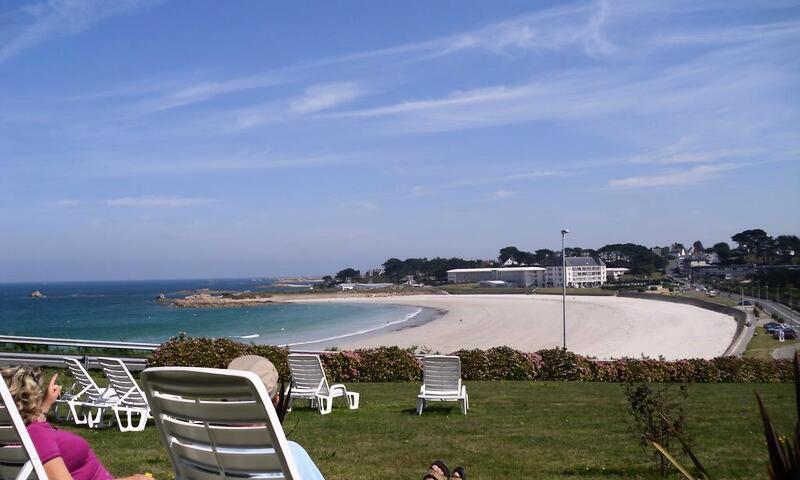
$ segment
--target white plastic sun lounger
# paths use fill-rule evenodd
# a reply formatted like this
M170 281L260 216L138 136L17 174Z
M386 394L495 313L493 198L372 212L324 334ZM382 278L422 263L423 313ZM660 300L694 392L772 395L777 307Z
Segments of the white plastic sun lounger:
M420 416L422 411L427 405L427 401L460 401L462 413L466 414L469 408L469 402L466 387L461 382L461 362L459 356L428 355L423 358L423 367L424 373L423 384L417 397L417 412Z
M301 480L282 428L264 385L254 373L242 371L184 367L158 367L145 370L140 378L157 427L168 450L174 469L176 480L276 479Z
M344 385L340 384L329 385L319 356L311 354L288 354L288 363L292 379L291 394L291 400L303 398L309 400L312 406L316 405L322 415L332 412L333 399L339 397L345 397L350 409L358 409L360 396L357 392L348 392Z
M120 398L112 407L119 429L123 432L132 431L143 431L150 416L150 410L144 394L126 366L121 360L110 358L98 358L103 370L109 382L109 387L113 389ZM138 416L138 420L133 420Z
M80 425L87 425L91 428L102 428L107 425L104 422L105 413L110 410L115 404L119 402L119 398L113 388L100 388L77 359L65 358L65 364L81 388L78 392L66 401L75 424ZM113 422L113 418L109 422L108 426Z
M22 419L4 380L0 379L0 480L26 480L30 479L47 480L47 476Z

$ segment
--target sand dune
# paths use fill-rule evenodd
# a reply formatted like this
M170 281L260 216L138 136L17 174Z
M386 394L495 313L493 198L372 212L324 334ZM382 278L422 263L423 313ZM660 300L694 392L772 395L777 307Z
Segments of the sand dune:
M559 346L562 340L561 297L542 295L419 295L417 296L310 300L324 302L355 302L411 305L446 310L445 314L430 322L410 328L381 331L366 335L341 339L338 346L346 349L384 345L425 346L445 353L462 348L487 348L504 344L527 352ZM732 317L691 306L639 299L612 297L567 297L567 348L577 353L603 358L635 357L644 356L655 358L662 356L668 359L693 358L711 358L721 355L732 340L737 325Z

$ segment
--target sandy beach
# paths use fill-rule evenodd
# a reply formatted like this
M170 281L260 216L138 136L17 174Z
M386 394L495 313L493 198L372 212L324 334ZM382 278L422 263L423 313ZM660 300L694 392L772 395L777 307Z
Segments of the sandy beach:
M368 334L340 339L336 346L346 349L386 345L423 346L443 353L465 348L486 348L505 345L524 351L532 351L560 346L562 336L561 297L542 295L417 295L367 298L304 299L303 302L362 302L420 306L439 310L443 314L424 324L412 326L400 324ZM567 346L570 351L603 359L624 357L711 358L721 355L732 340L737 325L732 317L687 305L630 298L577 296L567 298Z

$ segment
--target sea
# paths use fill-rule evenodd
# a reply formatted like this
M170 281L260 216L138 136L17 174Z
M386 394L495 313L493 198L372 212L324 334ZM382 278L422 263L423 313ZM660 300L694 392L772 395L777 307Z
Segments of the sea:
M365 334L404 323L423 313L423 309L408 306L349 303L280 303L249 307L223 308L178 308L155 300L159 293L176 299L199 289L207 289L212 292L225 291L291 291L264 279L216 279L212 280L181 280L90 282L14 283L0 284L0 334L78 339L149 342L160 343L178 335L220 337L262 344L285 345L301 349L305 346L323 349L351 336ZM29 293L39 290L44 298L31 298Z

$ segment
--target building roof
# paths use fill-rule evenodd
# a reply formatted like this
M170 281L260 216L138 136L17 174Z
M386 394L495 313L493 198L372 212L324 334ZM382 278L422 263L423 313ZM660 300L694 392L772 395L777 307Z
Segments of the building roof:
M566 266L571 267L579 267L583 266L587 267L598 266L604 266L605 264L601 259L597 259L590 257L566 257ZM553 262L553 266L557 266L557 267L562 265L561 257L559 255Z
M508 272L531 271L544 271L547 269L540 267L509 267L505 268L468 268L456 269L448 270L447 273L467 273L490 272L498 271L501 272Z

